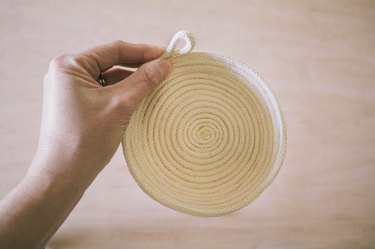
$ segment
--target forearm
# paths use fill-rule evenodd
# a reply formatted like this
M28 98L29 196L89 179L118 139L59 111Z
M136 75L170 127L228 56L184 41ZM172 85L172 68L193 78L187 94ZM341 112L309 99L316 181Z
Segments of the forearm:
M0 202L0 248L42 248L64 221L84 193L86 184L77 184L74 179L53 177L45 175L41 176L28 174L17 187Z

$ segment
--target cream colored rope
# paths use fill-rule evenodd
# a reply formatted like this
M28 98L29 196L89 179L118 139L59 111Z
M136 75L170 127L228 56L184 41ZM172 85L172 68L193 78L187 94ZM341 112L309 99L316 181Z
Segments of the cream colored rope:
M200 216L217 216L227 214L246 206L260 194L272 181L277 174L284 158L286 147L286 132L282 114L275 98L263 80L252 70L240 62L217 54L198 52L190 52L194 46L194 40L189 32L181 31L175 35L167 49L167 53L163 57L169 59L173 66L172 73L141 104L132 117L123 140L124 154L131 173L144 192L163 205L188 214ZM181 50L176 50L176 43L183 39L187 45Z

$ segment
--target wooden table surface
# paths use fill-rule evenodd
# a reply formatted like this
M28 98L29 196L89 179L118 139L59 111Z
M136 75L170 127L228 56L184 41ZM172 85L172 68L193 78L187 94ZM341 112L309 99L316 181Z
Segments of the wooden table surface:
M5 196L23 177L36 149L41 115L42 95L42 80L51 58L66 53L73 53L106 42L119 39L135 42L166 45L173 34L180 29L190 30L197 39L196 50L216 52L239 59L260 73L266 80L278 98L285 113L288 135L288 150L282 170L271 186L249 206L231 215L215 218L197 218L178 213L155 202L143 193L129 174L121 150L117 152L110 164L98 177L65 223L50 242L49 248L166 248L213 248L217 249L230 248L299 248L375 248L375 1L228 1L175 1L167 0L132 1L116 0L99 2L86 0L68 1L14 1L0 0L0 196Z

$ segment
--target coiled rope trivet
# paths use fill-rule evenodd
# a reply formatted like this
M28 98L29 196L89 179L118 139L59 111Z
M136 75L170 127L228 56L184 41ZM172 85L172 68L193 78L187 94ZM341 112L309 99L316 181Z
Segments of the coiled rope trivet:
M188 214L200 216L218 216L230 213L246 206L258 196L272 181L277 174L284 158L286 147L286 133L282 113L275 98L259 75L243 64L230 58L215 54L200 52L190 52L194 46L194 40L190 33L181 30L174 36L163 57L171 61L173 68L169 76L141 104L132 117L123 140L124 153L131 174L144 192L163 205ZM176 45L181 39L187 43L183 49L177 50Z

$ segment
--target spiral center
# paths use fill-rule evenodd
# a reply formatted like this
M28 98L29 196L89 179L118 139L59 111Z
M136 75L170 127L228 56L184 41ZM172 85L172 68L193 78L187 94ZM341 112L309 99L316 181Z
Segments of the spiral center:
M209 140L212 136L212 131L207 127L203 127L198 130L197 136L199 140L205 141Z
M207 124L199 124L201 125L197 125L193 130L193 138L196 142L198 144L205 147L208 146L212 146L216 136L215 133L216 133L214 129L211 125Z

